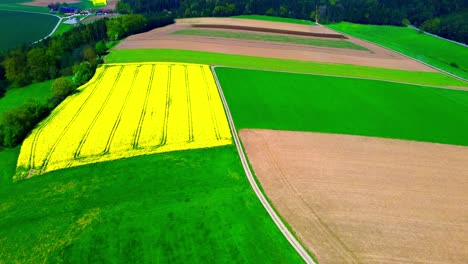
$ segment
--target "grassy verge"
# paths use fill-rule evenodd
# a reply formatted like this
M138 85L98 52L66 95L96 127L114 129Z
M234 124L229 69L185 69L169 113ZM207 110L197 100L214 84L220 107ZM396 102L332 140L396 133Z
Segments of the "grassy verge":
M49 80L49 81L33 84L23 87L19 88L15 88L8 90L4 97L0 98L0 117L3 112L10 110L19 106L29 100L37 100L41 102L45 102L52 97L51 86L54 80Z
M405 82L433 86L467 86L466 82L461 81L436 72L417 72L360 66L341 64L332 64L268 58L207 52L165 49L136 49L132 50L113 50L105 59L107 63L128 62L161 61L186 62L237 67L278 71L285 71L329 75L336 75L349 77L368 78L401 82Z
M7 49L16 47L22 44L34 42L47 36L52 30L58 22L58 18L53 16L41 14L20 12L6 11L0 10L0 32L2 39L0 42L0 49Z
M316 24L311 21L307 20L303 20L291 18L276 17L272 16L258 15L241 15L237 16L233 16L233 18L251 19L258 20L269 21L276 22L280 22L296 24L310 25L314 25Z
M368 50L365 48L348 41L344 40L332 40L316 38L296 37L280 35L270 35L266 34L250 33L229 31L215 30L193 29L184 29L175 32L172 34L181 35L190 35L211 37L232 38L237 39L254 40L287 43L299 44L303 45L324 47L339 48L362 50Z
M441 89L399 84L377 81L282 73L224 68L217 68L216 71L238 129L245 128L257 128L349 134L434 142L468 146L468 92L464 91Z
M62 22L54 33L53 36L56 36L61 35L66 32L74 28L76 26L72 24L66 24Z
M302 261L273 223L253 193L245 177L234 146L227 147L152 155L79 167L50 173L43 176L0 187L0 238L2 242L1 259L8 262L79 262L86 260L93 262L149 262L156 259L160 262L183 263L229 262L254 263L297 263ZM0 152L1 157L6 156L9 161L2 163L2 171L13 172L15 151Z
M345 33L354 36L379 44L397 51L409 56L425 62L443 70L464 78L468 80L468 48L425 34L420 34L414 29L404 27L386 26L364 25L342 22L337 24L327 25L331 28ZM452 66L449 64L456 64L458 68Z

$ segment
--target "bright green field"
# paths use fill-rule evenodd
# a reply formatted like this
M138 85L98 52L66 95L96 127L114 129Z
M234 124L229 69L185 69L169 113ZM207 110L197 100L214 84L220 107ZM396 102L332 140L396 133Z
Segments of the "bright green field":
M13 48L22 44L34 42L47 36L53 29L58 22L58 18L50 15L39 14L19 12L5 11L0 10L0 32L1 38L0 45L0 49L6 49Z
M468 92L464 91L406 85L378 81L284 73L224 68L215 68L237 128L265 128L283 130L308 131L347 134L372 136L444 143L468 146Z
M19 106L25 102L29 100L34 100L42 102L46 102L46 100L52 97L51 86L54 80L49 80L51 81L42 82L19 88L9 89L6 94L0 99L0 117L3 112L10 110Z
M468 48L434 37L424 34L419 34L416 30L405 27L385 26L365 25L342 22L337 24L327 25L331 28L345 33L354 36L379 44L400 52L411 57L418 59L441 69L459 76L468 79ZM448 65L455 62L459 67L458 69Z
M294 72L344 76L353 77L377 79L433 86L468 86L466 82L461 81L436 72L416 72L360 66L341 64L333 64L277 59L217 53L182 50L162 49L136 49L134 50L113 50L104 60L109 63L126 62L160 61L179 62L186 62L235 67L257 69L263 69L277 71L289 71Z
M339 48L353 49L360 50L368 50L365 48L348 41L344 40L330 40L326 39L301 37L296 37L281 35L271 35L265 34L251 33L228 31L216 30L194 29L182 29L171 34L180 35L190 35L212 37L231 38L238 39L253 40L266 41L286 43L291 43L304 45L324 47Z
M298 24L310 25L314 25L316 24L311 21L307 20L303 20L290 18L286 18L270 16L260 15L241 15L237 16L233 16L233 18L240 18L247 19L262 20L267 21L280 22Z
M1 243L0 258L4 263L155 263L301 263L300 258L274 224L254 194L243 172L235 147L231 145L226 147L151 155L78 167L51 173L15 183L10 183L19 149L0 151L0 239Z

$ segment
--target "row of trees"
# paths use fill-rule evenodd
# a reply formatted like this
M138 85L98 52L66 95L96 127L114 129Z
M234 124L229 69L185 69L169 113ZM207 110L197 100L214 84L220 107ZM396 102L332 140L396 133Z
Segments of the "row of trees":
M12 50L0 52L0 97L5 93L6 89L25 86L32 83L58 78L51 87L53 95L46 103L34 102L28 102L10 111L4 112L0 118L0 147L13 147L20 143L33 127L41 120L67 96L79 86L87 82L94 74L96 67L107 50L107 43L118 40L132 34L143 32L151 29L173 23L173 18L166 16L131 14L111 19L102 19L90 24L80 25L60 36L48 39L33 45L26 45ZM19 90L28 88L15 88ZM60 76L72 76L65 78Z
M227 16L247 14L257 14L315 20L316 14L321 23L331 23L338 22L343 20L356 23L369 24L402 25L404 21L420 27L425 23L431 23L431 27L425 26L426 30L455 40L465 42L468 35L468 0L414 0L410 1L402 0L297 0L293 1L287 0L155 0L151 1L139 0L120 0L116 7L119 12L134 13L157 12L169 11L179 17ZM434 19L440 19L440 24Z

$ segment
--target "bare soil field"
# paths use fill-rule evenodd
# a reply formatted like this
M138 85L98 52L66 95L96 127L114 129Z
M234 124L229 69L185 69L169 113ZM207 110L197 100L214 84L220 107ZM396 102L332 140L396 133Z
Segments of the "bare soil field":
M201 25L205 27L210 24L214 26L227 26L232 29L225 29L239 31L239 28L255 28L255 33L264 28L267 33L273 29L283 31L293 31L323 36L336 37L337 33L324 27L245 19L221 18L194 18L192 19L178 19L176 24L131 36L119 44L115 49L165 48L203 51L273 58L288 59L304 61L314 61L330 63L348 64L415 71L423 71L434 72L434 69L385 49L353 38L347 40L364 47L369 51L335 48L317 47L295 44L251 40L231 39L211 37L175 35L170 34L175 31Z
M465 263L468 258L468 153L468 147L356 136L313 133L263 130L241 130L240 135L255 173L268 197L285 220L289 223L299 239L314 253L320 263Z
M50 4L58 2L63 3L67 3L72 4L70 3L75 3L82 2L79 0L62 0L58 1L50 0L32 0L34 1L24 3L24 5L37 6L47 6Z

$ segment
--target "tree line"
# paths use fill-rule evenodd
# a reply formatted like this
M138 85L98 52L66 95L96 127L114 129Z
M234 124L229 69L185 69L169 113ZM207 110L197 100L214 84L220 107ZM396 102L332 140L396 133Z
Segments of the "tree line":
M22 87L34 83L58 78L52 86L53 96L45 103L32 101L24 104L15 109L3 113L0 117L0 147L12 147L18 145L35 125L46 116L67 96L73 92L75 88L87 82L93 75L98 64L102 62L102 56L106 53L109 43L119 40L129 35L146 31L158 27L170 24L174 22L173 18L169 16L130 14L111 19L105 18L89 24L83 24L76 27L60 36L49 38L36 44L26 45L6 51L0 51L0 98L8 89ZM62 78L65 76L73 77Z
M410 23L427 31L461 42L468 43L468 0L414 0L410 1L402 0L279 0L154 0L150 1L142 0L120 0L117 5L117 11L126 13L165 12L171 12L177 17L231 16L235 15L254 14L313 20L317 17L321 23L333 23L343 21L365 24L390 25L402 25Z

